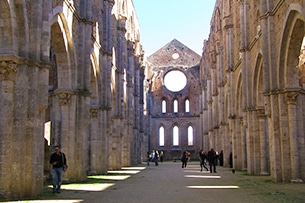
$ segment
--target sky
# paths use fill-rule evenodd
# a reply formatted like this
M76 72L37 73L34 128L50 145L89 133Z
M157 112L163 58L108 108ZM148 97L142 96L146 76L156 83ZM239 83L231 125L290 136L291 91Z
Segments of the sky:
M146 56L149 56L154 53L174 39L176 39L189 48L196 52L197 54L202 55L203 41L208 38L210 30L210 22L216 0L142 0L133 0L134 5L140 26L140 41L144 48Z

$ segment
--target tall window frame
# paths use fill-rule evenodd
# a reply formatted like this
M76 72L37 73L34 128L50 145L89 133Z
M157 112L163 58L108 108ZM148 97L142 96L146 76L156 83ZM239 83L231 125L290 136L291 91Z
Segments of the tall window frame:
M190 103L189 99L186 99L185 102L185 113L189 113L190 111Z
M192 126L191 125L187 127L189 128L187 129L188 131L187 136L188 134L188 146L193 146L194 144L194 130Z
M161 111L162 113L166 113L166 101L164 98L161 103Z
M164 128L165 127L161 126L159 128L159 145L160 147L164 146L165 142L165 136L164 131L165 133Z
M172 142L173 146L179 146L179 137L180 139L179 132L179 127L178 126L174 126L172 130L173 134L173 144Z
M176 98L173 102L173 111L174 113L178 113L178 106L179 108L178 104L178 100Z

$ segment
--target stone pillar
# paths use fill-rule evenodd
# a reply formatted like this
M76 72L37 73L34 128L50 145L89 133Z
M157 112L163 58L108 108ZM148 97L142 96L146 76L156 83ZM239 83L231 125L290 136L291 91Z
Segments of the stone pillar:
M111 100L111 86L110 88L111 82L112 60L113 35L112 24L112 16L111 12L114 4L114 0L104 0L103 24L103 40L101 44L102 44L103 48L103 63L102 79L104 87L103 86L102 99L102 105L107 109L108 109L112 106L110 104Z
M33 60L26 58L21 58L11 55L0 56L0 101L1 105L0 112L0 193L0 199L11 198L33 197L42 192L43 187L44 155L44 140L43 135L45 116L45 110L47 105L48 85L48 75L47 64L44 64L39 61Z
M241 140L242 142L241 135L241 126L240 119L235 118L237 117L232 117L234 124L234 130L232 136L232 152L233 158L232 156L233 163L233 167L236 169L242 169L242 149Z
M124 112L125 112L124 105L125 99L124 95L125 81L124 76L127 71L127 43L125 38L126 30L126 22L127 18L123 16L119 16L118 23L117 33L118 37L117 45L116 50L117 48L116 54L117 60L116 58L117 64L117 68L116 72L118 81L116 81L117 101L117 116L121 117L125 117Z
M217 71L217 84L218 82L217 86L219 87L223 87L225 82L224 77L224 72L223 55L223 48L222 46L218 46L216 49L216 55L217 69L216 67Z
M241 126L240 124L241 130L241 158L242 170L246 170L247 168L247 145L246 128L247 128L244 121L243 120L243 119L240 120L241 124L240 122Z
M104 154L103 159L106 166L102 169L106 172L109 166L112 165L111 161L109 158L111 155L112 146L111 145L112 137L112 133L111 129L112 123L111 113L112 109L111 104L111 83L112 61L113 34L112 19L112 9L114 5L114 0L104 0L103 9L104 7L103 14L103 38L101 43L103 48L102 63L102 68L101 72L102 76L102 92L101 96L102 106L102 116L103 136L102 140L104 141L103 150Z
M211 73L211 94L212 96L216 96L217 94L217 74L216 70L215 63L213 63L210 69Z
M100 126L101 132L100 130L99 136L101 136L101 140L102 146L100 150L102 155L101 159L101 163L103 163L101 167L102 173L107 173L109 162L108 163L109 155L109 137L110 131L109 133L110 128L109 128L111 121L110 123L109 114L109 108L105 107L102 107L101 112L101 121Z
M140 159L144 159L145 160L147 153L146 155L146 150L144 137L145 133L145 125L144 106L144 88L143 86L145 78L145 74L144 72L145 68L144 66L140 66L138 70L139 79L136 81L135 82L139 88L138 87L139 95L138 99L135 99L135 101L139 103L139 110L138 108L139 116L138 126L139 126L138 132L140 137L140 141L138 146L138 152L136 156L138 157L138 162L136 163L141 163L142 160Z
M291 166L291 182L301 182L302 184L303 180L300 177L300 160L298 139L297 122L297 114L296 101L299 94L298 92L288 92L287 94L286 92L286 97L288 108L288 120L289 132L290 146Z
M89 173L92 174L99 174L103 173L103 171L102 167L104 162L101 162L103 154L101 148L103 147L102 138L102 134L100 134L101 129L100 126L99 118L100 107L96 106L91 106L90 109L91 126L90 127L90 137L89 139L90 143L89 148L90 154L90 158L89 162L90 164Z
M116 117L112 119L111 125L112 127L111 132L108 139L109 139L109 168L114 169L120 169L122 166L122 136L123 136L125 131L122 131L123 127L122 126L122 121L120 118L116 118Z
M242 146L245 147L246 155L246 167L247 171L251 174L253 174L253 163L254 161L252 156L254 152L253 151L253 136L251 132L252 128L251 121L251 115L252 111L250 110L244 112L244 116L245 120L244 125L245 141L245 145ZM248 161L249 159L249 163Z
M259 135L260 151L259 149L260 155L260 175L269 175L269 173L267 167L267 162L269 154L269 150L266 148L268 147L267 142L267 137L266 132L267 134L266 128L267 130L266 121L266 117L264 109L259 109L258 108L257 113L259 128Z
M11 190L10 185L13 185L12 182L10 173L11 169L11 153L12 151L10 146L12 145L12 138L14 135L14 97L16 90L15 84L17 68L15 67L17 66L16 62L4 60L0 60L0 102L1 106L0 111L0 169L0 194L1 192L0 199L2 199L17 195L21 192L18 185L17 191L13 191L17 189L15 188Z
M278 99L279 101L279 96L275 94L271 94L269 97L270 101L270 117L268 121L269 126L268 131L269 129L269 138L270 160L270 174L273 180L278 181L282 181L281 164L281 158L280 154L281 152L280 148L281 144L279 135L280 135L279 113L279 106Z

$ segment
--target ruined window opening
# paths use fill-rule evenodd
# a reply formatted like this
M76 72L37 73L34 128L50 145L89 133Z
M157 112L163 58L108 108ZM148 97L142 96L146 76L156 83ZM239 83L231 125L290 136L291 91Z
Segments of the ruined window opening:
M193 146L194 143L193 142L194 135L193 134L193 128L194 127L190 126L188 128L188 146Z
M188 113L190 112L190 105L189 107L190 104L188 98L185 102L185 112Z
M48 146L50 146L51 142L51 121L49 121L45 123L44 126L44 137L47 141L48 142Z
M166 113L166 101L164 100L162 100L162 113Z
M177 70L173 70L166 73L166 75L164 77L164 84L166 88L170 91L174 92L178 92L185 88L185 87L187 83L187 79L185 75L182 71Z
M177 59L181 56L177 53L173 53L175 54L172 54L172 57L173 59Z
M174 113L178 113L178 101L176 100L175 99L173 105Z
M162 125L159 129L159 146L164 146L164 128Z
M179 128L176 126L174 126L173 131L173 146L179 146Z

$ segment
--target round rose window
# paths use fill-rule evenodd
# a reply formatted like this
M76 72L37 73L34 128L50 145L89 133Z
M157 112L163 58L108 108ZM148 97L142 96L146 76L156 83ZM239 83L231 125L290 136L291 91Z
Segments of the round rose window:
M186 85L187 84L187 80L185 74L182 72L177 70L173 70L171 71L170 71L165 75L164 80L165 87L169 90L173 92L177 92L182 90Z

